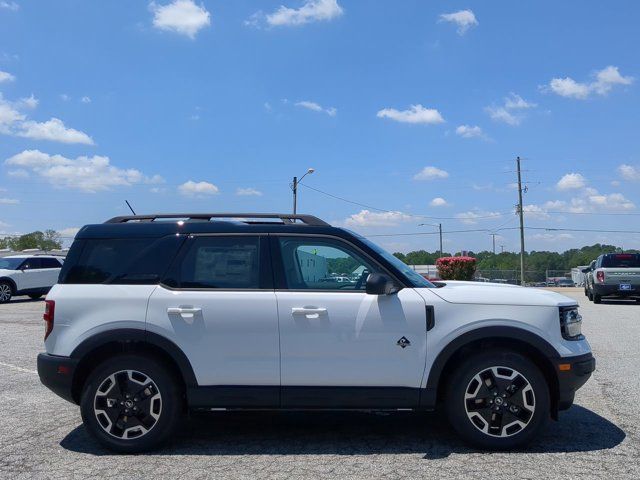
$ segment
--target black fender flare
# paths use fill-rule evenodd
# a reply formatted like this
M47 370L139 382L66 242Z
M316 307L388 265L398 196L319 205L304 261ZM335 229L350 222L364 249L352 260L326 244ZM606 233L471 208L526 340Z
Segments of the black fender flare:
M434 361L429 371L426 384L421 394L420 404L422 408L431 409L435 408L438 396L438 392L441 376L449 360L462 348L482 340L501 341L515 341L526 344L552 365L554 361L560 358L560 354L548 341L536 334L522 328L506 326L488 326L478 328L465 333L454 339L442 349Z
M197 381L191 364L184 352L173 342L165 337L159 334L140 329L130 328L123 328L102 332L88 338L81 342L71 353L71 357L80 361L89 354L102 346L112 343L117 343L126 345L135 343L148 345L161 350L173 359L179 370L187 387L193 387L197 386Z

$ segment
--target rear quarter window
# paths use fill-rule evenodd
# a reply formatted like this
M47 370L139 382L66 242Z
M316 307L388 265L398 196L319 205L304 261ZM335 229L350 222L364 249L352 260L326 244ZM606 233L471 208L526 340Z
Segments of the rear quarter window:
M138 238L98 239L85 239L74 242L61 271L59 283L66 284L157 284L178 250L185 238L172 235L160 239Z

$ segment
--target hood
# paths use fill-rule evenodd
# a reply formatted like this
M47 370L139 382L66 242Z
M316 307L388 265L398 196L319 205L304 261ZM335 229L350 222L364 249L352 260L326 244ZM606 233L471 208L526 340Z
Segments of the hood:
M506 284L457 281L445 281L446 285L440 288L430 289L430 291L449 303L470 304L499 305L538 306L569 306L577 304L576 300L552 291Z

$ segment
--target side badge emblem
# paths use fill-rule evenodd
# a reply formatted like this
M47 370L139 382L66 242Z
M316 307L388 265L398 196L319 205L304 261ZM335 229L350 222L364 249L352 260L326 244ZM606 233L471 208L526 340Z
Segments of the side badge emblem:
M411 345L410 341L405 337L404 336L397 341L397 345L404 349L405 348Z

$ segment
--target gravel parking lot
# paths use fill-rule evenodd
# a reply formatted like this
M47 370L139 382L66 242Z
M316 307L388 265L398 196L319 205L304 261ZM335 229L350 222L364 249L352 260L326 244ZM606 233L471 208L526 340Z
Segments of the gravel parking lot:
M561 414L561 422L551 422L544 435L524 451L508 453L482 453L470 449L460 442L436 414L302 413L221 413L192 417L171 445L153 454L134 456L113 455L96 444L82 426L78 408L60 399L40 384L36 371L36 354L43 349L42 302L19 298L0 308L0 477L13 479L52 478L248 478L489 478L640 478L640 305L632 302L611 302L595 305L587 301L580 289L563 289L564 293L578 300L582 307L584 329L597 358L597 370L591 380L577 394L575 407Z

